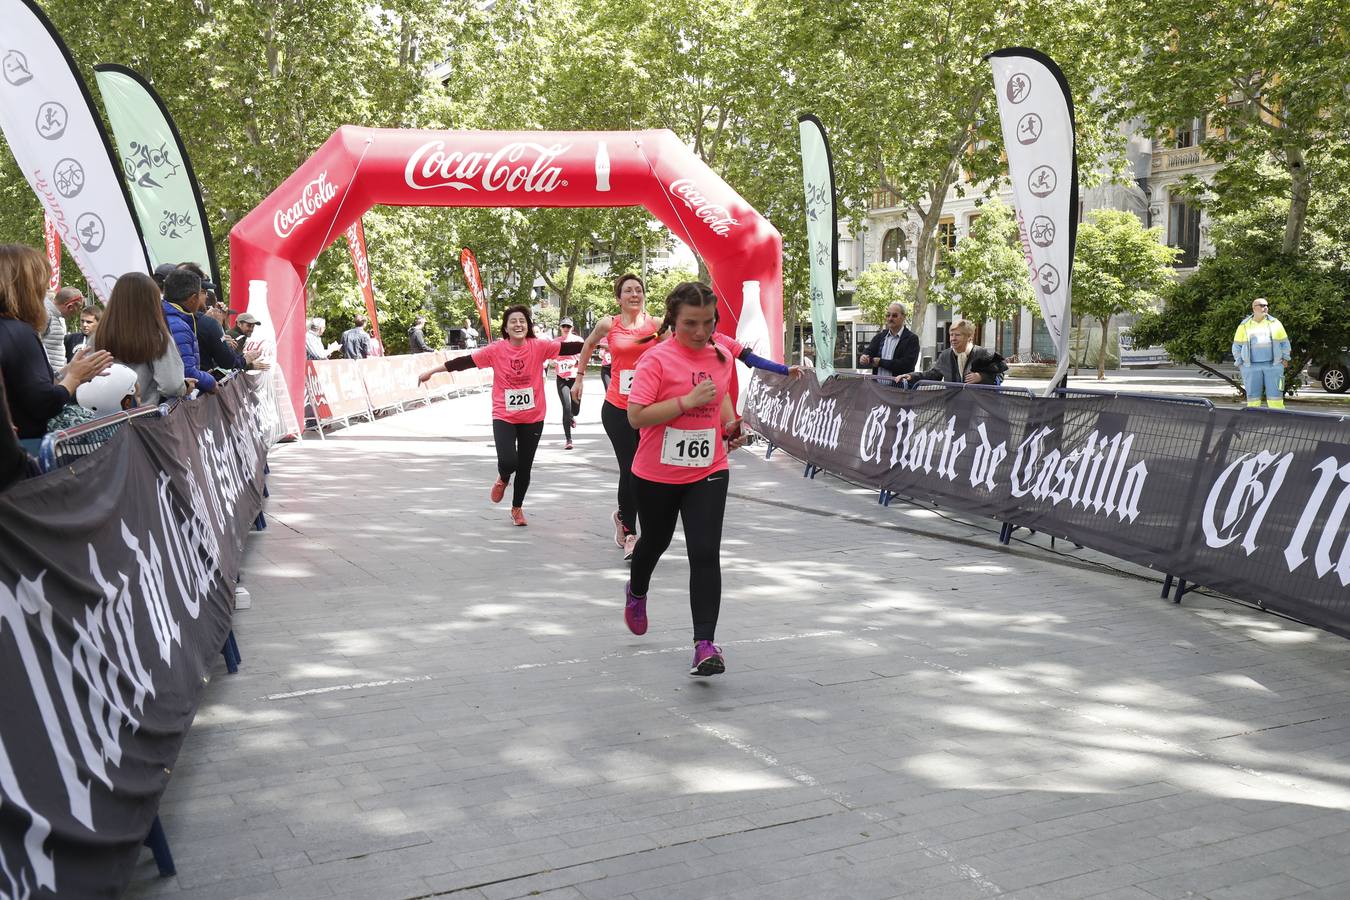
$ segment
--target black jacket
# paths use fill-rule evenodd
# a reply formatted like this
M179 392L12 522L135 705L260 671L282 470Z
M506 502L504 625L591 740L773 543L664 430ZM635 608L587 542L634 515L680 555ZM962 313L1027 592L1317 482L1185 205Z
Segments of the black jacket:
M0 375L3 379L12 419L21 439L41 438L45 435L47 421L59 413L71 398L66 388L54 382L53 373L39 335L28 323L16 319L0 317Z
M75 331L65 335L64 342L67 362L71 361L77 349L85 345L86 341L89 343L89 349L92 350L92 338L89 338L80 331Z
M944 349L939 355L933 367L915 376L914 380L927 380L957 382L964 382L964 376L972 372L981 375L980 384L996 384L1008 367L1002 356L985 348L974 346L970 351L967 357L965 370L958 372L956 355L951 347Z
M224 329L216 320L202 313L196 314L198 344L201 355L200 367L204 369L219 369L228 371L245 368L245 362L242 356L234 351L223 341Z
M409 353L415 353L432 352L432 348L426 343L422 327L414 326L408 330L409 348Z
M864 353L871 359L873 375L883 372L892 375L911 374L915 369L919 358L920 346L918 336L904 326L899 335L899 342L891 360L880 359L884 339L889 332L884 329L872 338Z

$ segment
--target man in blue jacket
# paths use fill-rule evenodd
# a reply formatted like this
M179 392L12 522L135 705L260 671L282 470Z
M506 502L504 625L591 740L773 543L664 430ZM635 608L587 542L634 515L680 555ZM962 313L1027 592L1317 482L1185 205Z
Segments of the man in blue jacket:
M184 373L187 378L196 379L198 391L213 392L217 383L211 375L200 368L200 354L194 314L204 308L204 296L201 292L201 278L189 270L179 268L167 274L163 288L163 307L166 320L184 365Z

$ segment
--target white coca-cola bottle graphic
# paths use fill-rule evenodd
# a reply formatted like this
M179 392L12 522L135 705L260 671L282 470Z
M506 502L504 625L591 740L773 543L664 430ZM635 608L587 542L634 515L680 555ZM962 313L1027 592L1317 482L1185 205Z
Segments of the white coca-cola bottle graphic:
M596 178L596 190L600 192L610 192L610 163L606 143L601 141L598 146L595 162Z

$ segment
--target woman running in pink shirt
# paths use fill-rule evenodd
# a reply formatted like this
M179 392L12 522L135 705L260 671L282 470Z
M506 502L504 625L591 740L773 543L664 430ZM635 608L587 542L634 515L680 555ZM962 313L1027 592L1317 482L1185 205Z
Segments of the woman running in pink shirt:
M419 384L444 371L458 371L476 367L493 369L492 399L493 433L497 454L499 476L491 488L490 497L493 503L500 502L511 479L515 476L511 514L512 522L519 527L527 525L523 510L523 502L530 483L533 460L542 435L546 410L544 383L544 365L547 360L579 353L582 347L581 341L542 340L535 337L529 308L523 304L506 307L502 322L502 340L495 341L469 355L457 357L420 375Z
M625 620L632 633L640 635L647 631L646 601L652 572L673 537L677 518L683 522L690 566L689 589L695 651L689 674L708 676L726 671L721 650L714 644L721 594L720 543L728 486L727 452L744 444L730 395L735 359L713 339L718 301L710 288L695 281L679 284L669 296L662 330L674 329L674 339L656 345L639 359L627 406L628 421L641 434L632 466L641 529L632 560L631 579L626 586Z
M616 545L623 550L625 559L631 559L638 539L638 501L632 476L632 467L639 440L638 431L628 422L627 409L637 365L644 354L665 338L671 327L669 321L661 322L645 312L645 284L636 274L628 273L618 278L614 289L620 308L620 314L602 318L587 337L581 359L588 359L593 348L607 344L609 357L612 361L612 378L605 382L606 391L601 413L602 423L611 443L619 469L617 492L618 507L613 516ZM759 357L730 337L716 333L715 340L734 357L749 366L783 374L800 375L800 366L790 367ZM573 400L579 403L583 389L584 369L578 368L572 391Z

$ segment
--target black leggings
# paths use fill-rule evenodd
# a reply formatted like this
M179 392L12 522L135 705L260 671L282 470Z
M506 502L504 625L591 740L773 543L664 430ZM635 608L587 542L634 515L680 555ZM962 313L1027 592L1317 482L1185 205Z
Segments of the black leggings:
M721 582L720 561L720 542L730 474L724 470L688 484L670 484L650 481L634 476L641 520L641 533L633 555L631 571L631 589L638 597L647 595L653 570L673 537L677 516L682 520L690 567L689 592L694 641L714 640L720 605Z
M571 390L576 380L557 378L556 383L557 392L560 400L562 413L562 422L566 440L570 442L572 438L571 432L575 421L575 416L579 414L580 402L574 403L571 397Z
M631 469L639 440L639 431L629 424L627 411L607 401L602 405L602 424L611 442L620 471L617 494L620 519L627 533L637 533L637 498Z
M521 507L530 483L532 466L538 445L542 436L544 425L543 421L523 424L511 423L494 418L492 425L500 479L509 483L513 474L516 475L513 491L512 507Z

